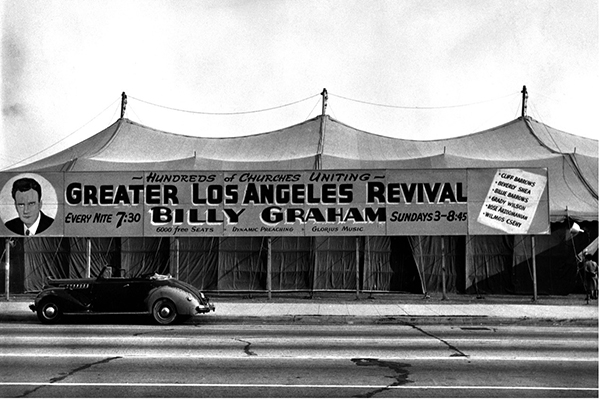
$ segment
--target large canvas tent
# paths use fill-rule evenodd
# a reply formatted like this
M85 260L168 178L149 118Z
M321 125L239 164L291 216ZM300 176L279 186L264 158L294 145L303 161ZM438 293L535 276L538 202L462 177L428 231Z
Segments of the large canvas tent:
M598 142L554 129L528 117L521 117L495 128L451 139L425 141L398 139L364 132L323 115L296 125L268 133L225 138L187 136L160 131L123 118L90 138L68 149L41 160L6 172L203 171L258 171L399 169L506 168L547 168L551 235L537 237L536 255L539 293L562 294L581 290L574 255L598 236ZM532 291L532 246L525 236L435 236L341 237L263 237L163 238L95 238L91 240L92 270L98 270L105 262L127 269L129 273L151 270L170 272L206 290L225 291L261 291L266 289L266 266L267 242L273 265L270 278L273 290L341 290L435 292L445 286L449 291L499 293L528 293ZM77 277L85 274L86 242L84 238L44 238L18 239L13 254L11 283L15 290L34 291L40 288L46 275ZM568 229L575 220L586 233L571 237Z

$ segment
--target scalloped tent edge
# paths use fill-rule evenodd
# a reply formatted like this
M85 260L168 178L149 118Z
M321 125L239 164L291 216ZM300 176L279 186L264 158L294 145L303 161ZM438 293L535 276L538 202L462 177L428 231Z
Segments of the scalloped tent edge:
M91 137L67 149L40 160L4 172L92 172L115 171L263 170L410 169L530 167L548 168L550 195L550 216L553 223L567 219L598 221L598 141L557 130L528 117L522 117L493 128L454 138L425 141L399 139L365 132L323 115L289 127L265 133L244 136L220 138L183 135L162 131L122 118Z

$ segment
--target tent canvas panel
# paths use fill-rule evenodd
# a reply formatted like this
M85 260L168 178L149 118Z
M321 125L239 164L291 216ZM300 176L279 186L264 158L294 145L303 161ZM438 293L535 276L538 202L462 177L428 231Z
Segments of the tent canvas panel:
M568 244L559 241L561 229L576 220L586 227L587 236L578 236L572 245L579 251L598 235L598 141L559 131L527 117L519 118L497 127L451 139L423 141L386 137L355 129L327 116L321 116L273 132L226 138L213 138L178 135L150 128L123 118L88 139L54 155L7 172L58 171L88 172L156 170L256 170L373 169L519 168L547 168L552 235L535 238L538 245L536 260L540 264L540 292L561 293L580 289L571 283L574 267ZM531 293L531 255L526 245L528 240L518 237L408 237L364 237L359 240L359 259L357 263L356 237L274 238L272 245L273 288L283 290L355 290L358 284L364 290L403 290L427 292L440 292L444 265L447 291L507 293ZM176 273L206 290L266 290L266 246L264 238L190 238L180 240L176 261L173 238L123 238L92 238L92 271L97 271L106 260L124 267L130 275L145 272ZM83 238L41 238L17 239L17 245L11 253L11 263L16 274L22 277L26 291L38 290L49 273L58 277L83 276L87 260Z

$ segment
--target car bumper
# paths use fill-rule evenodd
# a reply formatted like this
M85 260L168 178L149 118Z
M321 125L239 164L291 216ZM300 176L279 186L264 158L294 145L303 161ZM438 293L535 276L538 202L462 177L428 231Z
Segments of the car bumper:
M198 314L202 314L207 313L211 311L215 312L215 308L214 304L210 303L208 303L206 304L197 306L196 309L196 313Z

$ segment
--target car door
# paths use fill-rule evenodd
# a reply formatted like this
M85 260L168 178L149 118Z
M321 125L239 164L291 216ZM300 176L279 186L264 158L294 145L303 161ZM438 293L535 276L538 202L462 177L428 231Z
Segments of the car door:
M144 301L147 295L149 288L148 282L144 280L134 279L112 278L103 278L96 280L93 289L93 312L143 312L147 311Z

